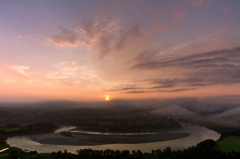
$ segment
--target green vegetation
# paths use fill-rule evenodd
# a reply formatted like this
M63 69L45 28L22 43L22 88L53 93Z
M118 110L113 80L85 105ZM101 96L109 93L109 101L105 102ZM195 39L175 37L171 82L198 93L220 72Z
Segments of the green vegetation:
M216 147L219 151L226 152L231 152L235 151L236 152L240 152L240 137L238 136L229 136L225 137L218 141Z

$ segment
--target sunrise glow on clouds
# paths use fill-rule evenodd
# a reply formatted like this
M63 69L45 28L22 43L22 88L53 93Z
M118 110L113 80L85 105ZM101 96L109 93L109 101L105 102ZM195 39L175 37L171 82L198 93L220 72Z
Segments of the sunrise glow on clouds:
M53 99L94 101L104 99L106 95L110 95L112 99L126 99L159 98L232 95L240 95L240 20L239 16L240 2L232 0L224 0L220 1L210 0L158 1L154 0L146 1L110 1L106 0L98 1L5 1L0 1L0 89L0 101L19 100L46 100Z

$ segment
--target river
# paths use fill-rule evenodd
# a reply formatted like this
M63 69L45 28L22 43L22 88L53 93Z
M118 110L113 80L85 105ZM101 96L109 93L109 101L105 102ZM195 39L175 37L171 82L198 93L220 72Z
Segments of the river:
M153 150L160 149L164 149L167 147L171 147L172 150L182 150L194 145L195 145L204 140L208 139L217 140L220 138L220 134L216 132L200 126L183 126L183 129L177 132L184 132L192 134L188 136L183 138L171 140L156 142L143 143L133 144L110 144L100 145L86 146L66 145L62 145L42 144L34 141L28 136L17 136L8 138L7 143L11 146L17 147L23 149L23 150L36 151L40 153L49 153L55 151L55 152L60 151L66 150L69 152L76 153L76 150L83 149L106 150L104 149L121 150L130 150L128 151L136 150L140 150L143 152L150 152ZM65 128L61 130L68 130L69 131L71 129ZM60 132L62 131L57 130L56 132Z

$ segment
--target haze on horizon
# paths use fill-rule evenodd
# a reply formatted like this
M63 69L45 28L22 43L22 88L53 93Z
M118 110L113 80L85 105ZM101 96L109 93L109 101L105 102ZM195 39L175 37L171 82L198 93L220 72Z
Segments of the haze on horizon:
M123 99L176 98L185 97L204 97L240 95L240 1L232 0L185 0L181 1L173 0L166 0L160 1L154 0L122 1L100 0L78 1L50 0L32 1L26 0L16 1L0 0L0 101L62 100L94 101L104 100L107 95L112 100Z

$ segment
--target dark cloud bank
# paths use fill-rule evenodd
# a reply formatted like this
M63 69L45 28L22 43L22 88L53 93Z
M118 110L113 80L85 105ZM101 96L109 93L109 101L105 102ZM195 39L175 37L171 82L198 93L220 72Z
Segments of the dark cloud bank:
M171 71L171 68L176 68L183 69L188 72L184 74L185 78L166 79L162 79L153 81L154 83L158 83L164 86L171 86L179 84L185 84L191 86L202 86L206 85L225 84L232 84L240 82L240 47L229 50L221 50L196 54L177 57L173 57L169 59L160 59L154 60L142 59L132 68L139 69L146 69L144 70L151 69L156 70L160 69L167 68Z
M164 70L168 72L179 70L179 73L175 75L175 77L170 78L166 78L146 79L144 82L154 86L150 87L144 87L137 85L130 85L115 87L109 90L112 91L124 91L127 93L139 93L162 92L178 92L192 90L205 86L221 85L238 84L240 83L240 47L236 47L238 48L214 51L182 56L177 56L166 58L167 57L159 58L155 57L156 51L145 51L141 53L135 58L132 60L137 63L130 69L140 70L144 70L155 71L157 75L159 70ZM147 55L149 54L154 58L151 58Z

